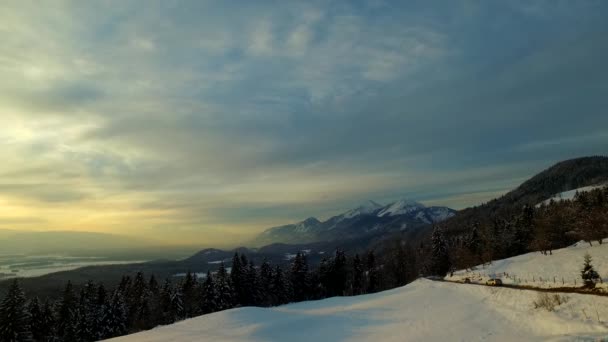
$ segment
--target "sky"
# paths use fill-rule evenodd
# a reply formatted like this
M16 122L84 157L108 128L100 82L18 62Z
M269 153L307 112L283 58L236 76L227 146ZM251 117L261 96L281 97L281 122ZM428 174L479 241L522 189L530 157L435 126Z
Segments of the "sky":
M485 1L48 1L5 0L0 9L0 229L96 231L154 237L168 242L221 243L247 238L266 227L298 221L310 216L326 219L370 198L383 204L403 198L459 209L493 199L558 161L579 156L605 154L608 148L608 2L599 0Z

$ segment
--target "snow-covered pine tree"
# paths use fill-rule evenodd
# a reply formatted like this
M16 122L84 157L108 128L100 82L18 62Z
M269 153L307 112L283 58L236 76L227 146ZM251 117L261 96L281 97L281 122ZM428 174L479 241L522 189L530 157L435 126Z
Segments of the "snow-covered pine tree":
M103 333L102 331L104 314L109 303L107 292L103 283L99 283L97 287L97 294L95 300L95 325L93 333L95 337L95 340L99 340L103 339Z
M189 271L188 271L181 285L181 291L183 295L184 311L186 318L195 317L199 312L199 300L197 290L197 280L195 275Z
M161 313L160 317L160 321L159 323L164 325L169 324L175 322L175 315L172 311L172 293L173 291L171 281L168 279L166 279L159 293L159 309Z
M201 301L200 303L201 307L200 311L204 314L213 312L217 311L217 294L214 281L212 275L210 271L208 271L204 281L202 285Z
M185 317L183 298L183 295L179 286L173 289L170 294L170 313L174 322L184 319Z
M29 315L29 325L31 329L32 336L35 341L40 341L44 339L45 335L43 331L42 332L43 326L43 312L38 297L33 297L30 301L27 308Z
M592 264L592 258L587 252L584 257L584 263L583 268L581 271L581 277L586 287L591 288L595 287L595 284L600 280L600 276L595 270Z
M11 283L6 296L0 304L0 341L7 342L11 342L32 341L32 334L30 328L30 319L26 304L26 299L23 291L16 280Z
M112 296L105 308L101 322L101 339L105 339L123 335L127 332L127 319L126 306L124 296L120 290L116 289L112 294Z
M142 313L142 307L145 300L147 300L148 294L147 284L144 276L142 272L137 272L129 292L127 294L127 302L128 324L129 327L138 330L144 329L145 323L142 319L141 315Z
M63 296L59 304L57 320L57 335L60 340L67 342L77 341L76 330L76 322L77 318L76 311L78 308L78 300L74 292L73 286L69 280L64 291Z
M42 305L42 319L40 322L40 327L37 329L42 338L37 341L56 341L56 321L54 304L47 298Z
M223 310L231 308L234 306L234 291L231 284L231 280L222 261L216 274L215 281L215 288L217 292L217 297L216 304L218 310Z
M97 340L98 333L97 320L98 313L96 304L97 298L97 290L94 284L90 281L88 281L81 290L77 312L76 325L76 335L79 341L92 341Z

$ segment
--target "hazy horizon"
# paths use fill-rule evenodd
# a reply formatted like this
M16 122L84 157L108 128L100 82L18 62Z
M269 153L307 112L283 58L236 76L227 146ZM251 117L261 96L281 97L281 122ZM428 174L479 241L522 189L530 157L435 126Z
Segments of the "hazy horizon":
M560 160L608 152L608 40L607 1L526 1L406 2L394 1L346 2L245 2L170 1L157 3L138 1L66 2L5 1L0 12L0 97L2 125L0 129L0 228L21 231L92 231L154 239L169 244L236 245L265 228L299 221L311 216L324 220L370 199L385 204L403 198L460 209L493 199Z

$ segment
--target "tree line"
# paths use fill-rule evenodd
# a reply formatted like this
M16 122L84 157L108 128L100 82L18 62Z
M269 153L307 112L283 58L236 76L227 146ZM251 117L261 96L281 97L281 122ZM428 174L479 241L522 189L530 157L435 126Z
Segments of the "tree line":
M499 214L477 217L467 222L458 221L455 225L448 222L443 226L436 226L431 236L429 249L425 251L422 247L424 257L419 257L419 260L427 260L426 264L417 265L426 274L444 275L448 272L458 269L464 269L496 260L536 251L546 255L551 255L553 250L568 246L580 240L585 241L591 245L595 243L602 244L604 239L608 237L608 186L589 191L576 193L573 199L553 200L536 206L525 205L519 209L503 210Z
M115 337L173 323L180 320L231 308L243 306L269 307L289 303L335 296L356 295L376 292L394 286L392 282L386 282L394 276L385 272L397 273L403 266L385 267L377 263L374 252L351 256L338 249L332 257L324 258L318 267L310 268L305 252L296 254L288 267L274 266L265 261L258 267L243 254L235 253L229 268L222 263L216 272L209 272L200 277L190 271L183 277L165 280L160 284L153 275L148 278L141 272L132 277L124 276L116 288L109 290L101 283L87 282L78 293L72 283L68 282L59 300L27 298L19 285L18 280L14 280L0 306L0 341L93 341ZM399 285L409 281L400 276Z

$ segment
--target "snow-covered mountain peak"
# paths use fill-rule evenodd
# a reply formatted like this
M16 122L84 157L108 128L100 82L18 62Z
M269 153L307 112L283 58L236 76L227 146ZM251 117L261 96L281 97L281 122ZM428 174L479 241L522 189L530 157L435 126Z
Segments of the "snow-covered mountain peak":
M314 217L310 217L301 222L301 223L308 224L317 224L321 222L316 218Z
M356 208L352 209L341 215L345 218L351 218L364 214L370 214L383 207L382 205L372 200L368 200L366 201Z
M427 208L422 204L411 200L403 199L390 204L385 207L378 213L378 217L402 215L410 213L416 211L421 210Z
M313 229L314 229L320 225L321 223L319 220L313 217L310 217L305 220L294 225L294 231L302 233L308 232Z

